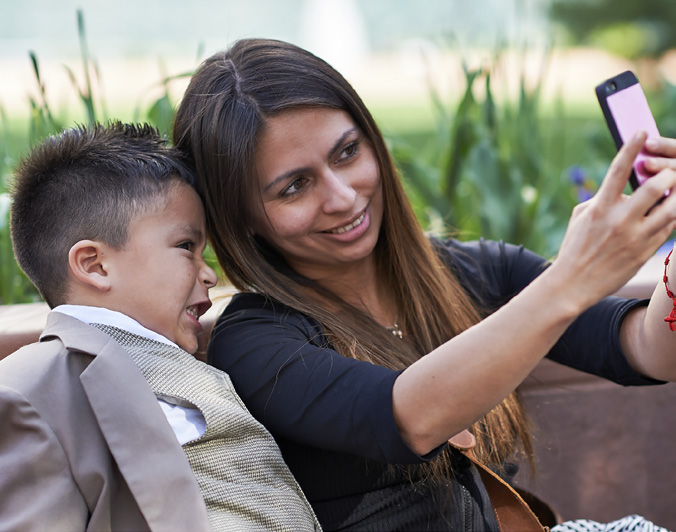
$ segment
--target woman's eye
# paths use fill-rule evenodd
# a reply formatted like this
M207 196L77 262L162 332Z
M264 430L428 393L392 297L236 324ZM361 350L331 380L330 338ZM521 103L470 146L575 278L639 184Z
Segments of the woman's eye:
M194 250L195 245L194 243L190 241L185 241L187 242L180 243L178 246L179 248L184 249L191 252Z
M339 161L347 160L353 157L358 153L359 145L358 141L354 141L346 145L341 151L339 155Z
M291 197L301 192L305 187L307 183L307 179L304 177L296 177L282 192L282 196L287 197Z

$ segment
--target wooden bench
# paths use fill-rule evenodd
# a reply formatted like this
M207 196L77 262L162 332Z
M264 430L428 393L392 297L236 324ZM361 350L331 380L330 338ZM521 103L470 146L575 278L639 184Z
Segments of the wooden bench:
M538 475L531 480L523 467L516 480L519 485L535 493L554 506L564 519L586 518L606 522L634 513L641 515L668 529L676 530L676 422L676 385L633 388L620 387L598 378L544 360L519 388L535 426L535 447L538 464ZM44 303L22 305L0 306L0 359L25 344L36 341L44 325L48 309ZM658 258L651 261L617 294L626 297L649 297L661 275L662 261ZM202 319L206 331L200 336L198 357L203 359L209 331L214 321L225 305L232 290L224 288L211 293L215 304Z

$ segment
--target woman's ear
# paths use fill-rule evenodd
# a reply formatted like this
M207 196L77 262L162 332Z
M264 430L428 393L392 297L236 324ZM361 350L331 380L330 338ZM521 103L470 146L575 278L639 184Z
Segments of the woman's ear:
M74 281L94 288L104 292L109 290L111 286L110 279L103 257L104 256L103 249L104 245L99 242L90 240L81 240L72 246L68 255L68 262L71 275L74 277Z

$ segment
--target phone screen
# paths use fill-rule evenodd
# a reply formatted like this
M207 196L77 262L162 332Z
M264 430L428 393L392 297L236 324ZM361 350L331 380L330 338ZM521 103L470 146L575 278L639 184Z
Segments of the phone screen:
M649 137L659 137L659 132L644 93L638 82L628 87L608 95L606 99L607 104L623 143L627 142L640 130L645 131ZM642 150L634 162L634 169L639 186L652 175L644 170L643 161L647 156Z

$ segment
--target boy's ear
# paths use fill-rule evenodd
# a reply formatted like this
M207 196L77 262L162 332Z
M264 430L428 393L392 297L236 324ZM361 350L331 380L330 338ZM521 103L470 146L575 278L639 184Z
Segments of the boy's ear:
M111 288L110 280L103 258L102 243L90 240L82 240L74 244L69 251L68 260L70 271L77 281L101 291L107 291Z

